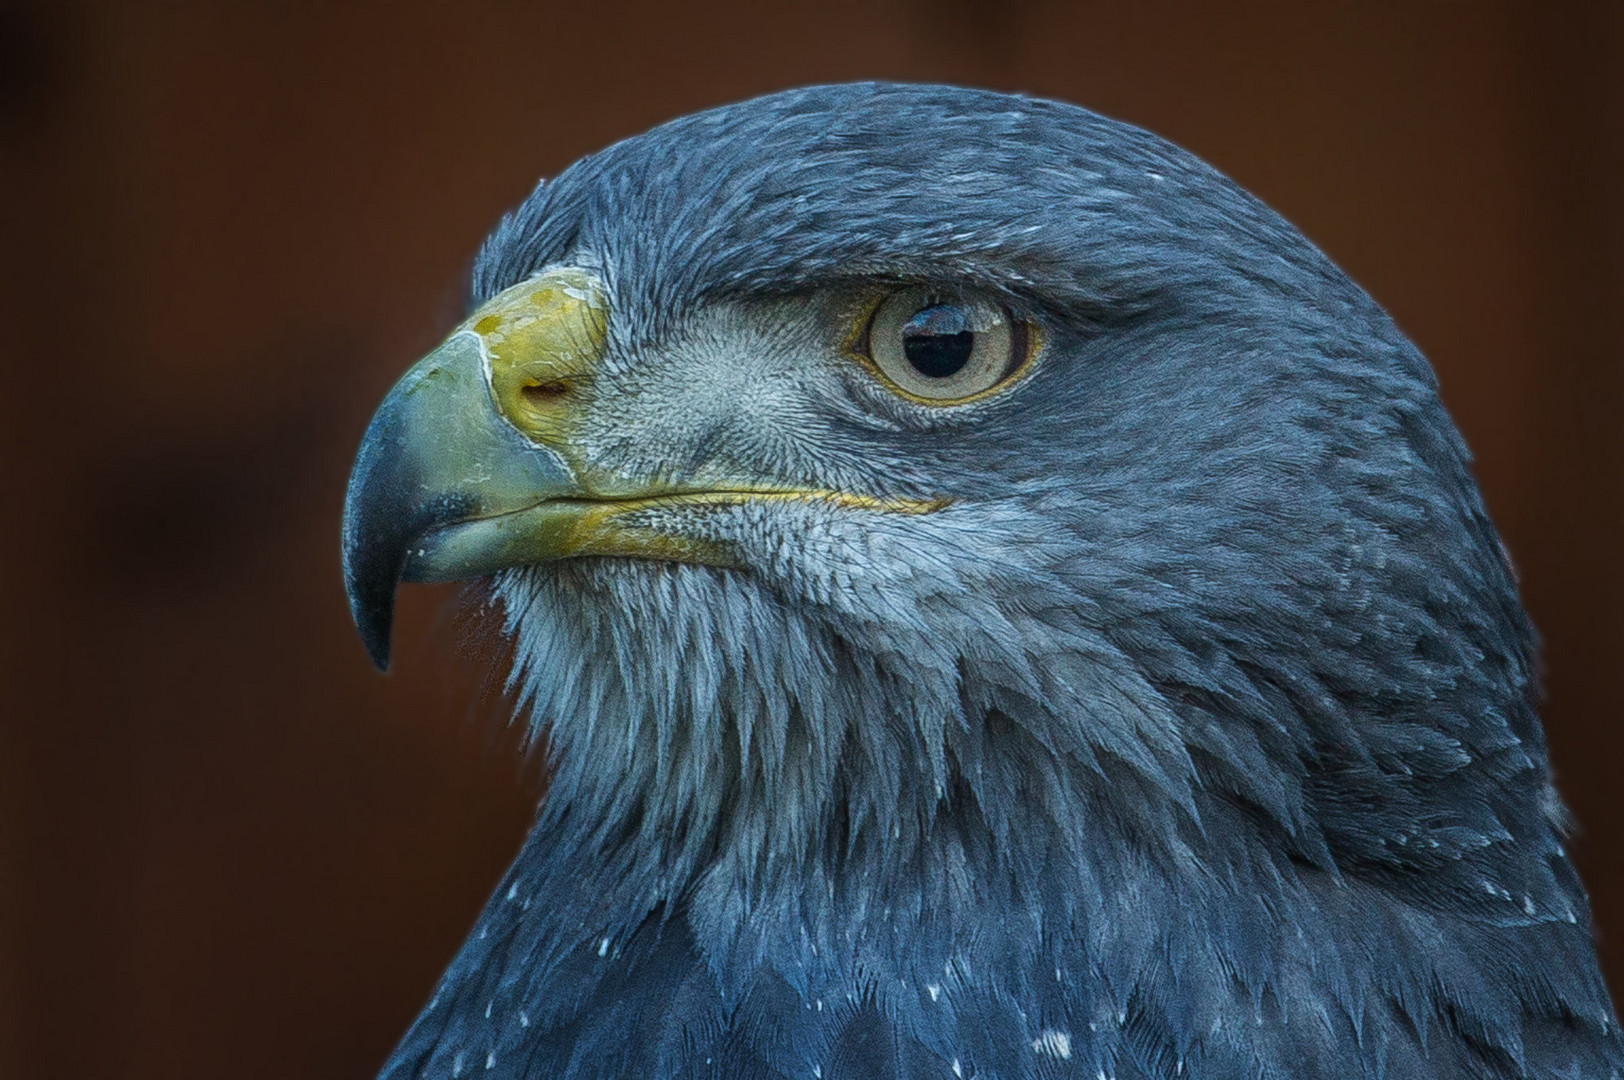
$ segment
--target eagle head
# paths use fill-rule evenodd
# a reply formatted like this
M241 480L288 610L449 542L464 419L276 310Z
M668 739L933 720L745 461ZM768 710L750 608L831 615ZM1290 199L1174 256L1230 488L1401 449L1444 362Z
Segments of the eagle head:
M391 1069L557 1076L1026 1076L1063 1065L1081 1076L1545 1076L1568 1064L1621 1061L1536 717L1532 635L1429 366L1381 309L1291 226L1214 170L1153 135L1063 104L942 87L859 85L794 91L677 120L585 159L540 187L499 225L477 258L467 318L389 393L366 434L350 485L343 533L346 579L361 636L383 666L397 582L490 577L527 723L546 730L555 773L535 833Z

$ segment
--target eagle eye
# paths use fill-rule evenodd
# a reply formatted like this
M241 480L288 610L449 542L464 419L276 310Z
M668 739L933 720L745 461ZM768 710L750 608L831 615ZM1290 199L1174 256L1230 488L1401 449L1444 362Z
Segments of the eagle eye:
M1029 337L1027 324L1014 318L1004 306L973 296L956 295L924 287L906 287L887 296L876 306L865 330L866 357L887 384L907 398L935 404L955 404L974 398L1000 385L1024 366Z

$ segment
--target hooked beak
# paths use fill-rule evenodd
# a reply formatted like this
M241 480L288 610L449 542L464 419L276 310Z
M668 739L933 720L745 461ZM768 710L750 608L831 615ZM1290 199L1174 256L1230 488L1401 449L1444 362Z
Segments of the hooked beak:
M581 549L582 520L597 503L583 490L566 454L569 433L603 351L607 313L600 283L584 270L562 267L503 291L458 327L443 344L410 369L385 398L364 435L348 486L342 531L345 581L354 620L374 664L387 668L395 591L399 581L442 581L481 576L507 566L569 555Z

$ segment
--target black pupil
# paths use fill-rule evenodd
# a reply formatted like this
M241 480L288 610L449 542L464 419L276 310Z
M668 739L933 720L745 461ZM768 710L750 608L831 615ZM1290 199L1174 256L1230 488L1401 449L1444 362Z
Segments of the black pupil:
M912 367L922 375L931 378L946 378L958 373L970 360L974 347L974 336L967 313L962 306L944 303L927 307L914 314L902 328L904 355Z

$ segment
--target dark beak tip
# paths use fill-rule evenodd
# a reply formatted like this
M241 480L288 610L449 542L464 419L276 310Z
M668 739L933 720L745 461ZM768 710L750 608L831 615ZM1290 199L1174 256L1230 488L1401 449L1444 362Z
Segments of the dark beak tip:
M373 663L380 671L387 671L390 662L395 581L382 577L363 576L348 572L345 582L352 620Z
M363 643L374 666L381 674L389 671L391 647L387 623L380 628L375 628L373 632L362 630Z
M392 432L399 425L388 398L364 435L348 487L341 528L344 582L353 622L376 669L387 672L391 654L391 636L396 592L406 560L408 547L419 529L413 520L422 513L412 499L418 487L406 456L393 451L397 441Z
M391 637L396 591L405 554L405 543L397 536L377 537L354 512L359 509L375 509L362 500L359 508L353 500L345 518L343 533L344 583L353 623L372 662L380 671L387 671L391 653Z

